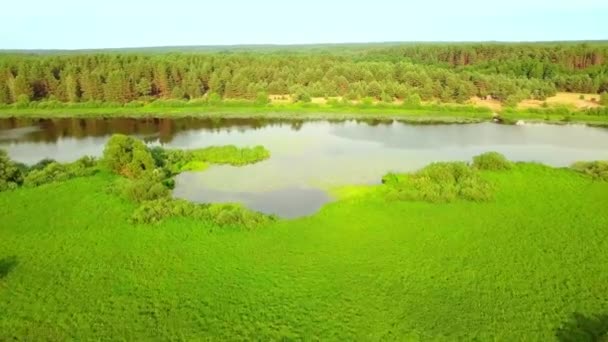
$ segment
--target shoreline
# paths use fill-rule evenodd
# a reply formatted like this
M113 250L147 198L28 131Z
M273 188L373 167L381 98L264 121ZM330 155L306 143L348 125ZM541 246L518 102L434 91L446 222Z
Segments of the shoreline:
M51 119L56 118L173 118L266 119L299 120L392 120L416 124L440 124L444 123L459 124L498 121L503 124L514 124L520 120L531 123L567 124L574 123L608 128L608 116L600 115L591 115L583 111L573 111L556 113L549 110L544 111L512 110L495 113L489 109L477 107L463 107L435 105L410 108L389 105L363 106L333 106L313 104L272 105L262 106L226 103L228 104L196 106L187 105L170 107L157 107L150 104L138 107L117 106L113 107L88 107L80 104L72 105L66 104L58 108L17 108L10 106L0 107L0 119L17 118Z

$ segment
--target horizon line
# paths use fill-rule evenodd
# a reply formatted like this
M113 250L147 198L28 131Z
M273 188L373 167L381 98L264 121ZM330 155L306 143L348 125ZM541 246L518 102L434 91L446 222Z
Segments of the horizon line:
M554 43L608 43L608 38L604 39L585 39L563 40L464 40L452 41L448 40L444 41L439 40L435 41L378 41L356 42L342 42L304 43L265 43L223 44L201 45L161 45L139 46L109 47L87 48L0 48L0 52L38 51L59 52L65 51L69 52L90 51L125 50L150 49L193 48L250 48L263 47L286 48L293 47L334 46L361 45L418 44L469 44L473 43L484 44L494 44L498 43L507 44L531 44Z

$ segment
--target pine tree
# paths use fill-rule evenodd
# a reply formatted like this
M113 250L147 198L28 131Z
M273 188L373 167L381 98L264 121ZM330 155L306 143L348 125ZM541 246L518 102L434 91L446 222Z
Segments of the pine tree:
M94 73L87 72L81 75L80 83L82 94L82 99L85 101L104 100L104 93L103 84L98 74Z
M14 103L19 99L27 99L27 101L31 100L33 96L33 90L27 79L24 75L18 75L18 76L9 81L9 86L11 93L11 98Z
M141 97L147 97L151 95L152 93L152 85L150 81L146 78L142 77L137 84L136 87L137 94Z
M110 102L114 102L123 103L128 102L128 97L127 93L128 89L128 82L125 75L124 71L113 71L108 77L104 86L104 100Z
M202 84L200 80L194 72L189 72L184 79L182 87L187 97L191 99L194 98L199 98L203 95L202 88Z
M11 103L11 98L10 91L6 82L0 82L0 104L6 104Z
M63 83L65 87L66 97L69 102L78 102L80 99L80 87L76 79L73 75L70 74L65 77Z

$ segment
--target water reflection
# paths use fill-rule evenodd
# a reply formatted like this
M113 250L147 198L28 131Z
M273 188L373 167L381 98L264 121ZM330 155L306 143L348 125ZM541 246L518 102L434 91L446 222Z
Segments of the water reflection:
M11 157L21 162L32 163L44 158L51 158L62 161L74 160L83 155L100 155L107 139L115 132L139 137L152 145L160 144L173 148L196 148L214 145L233 144L239 146L263 145L271 151L271 158L261 163L244 167L214 166L201 173L185 173L176 178L177 185L174 194L179 197L202 202L239 201L255 209L288 217L311 214L330 199L322 189L333 186L348 184L377 183L387 171L411 171L434 161L455 160L470 160L474 155L490 150L499 151L512 160L541 162L557 166L564 166L578 160L608 159L608 130L583 126L559 126L543 125L505 126L488 123L464 125L410 125L391 121L280 121L225 119L207 120L189 118L185 119L84 119L30 120L16 119L0 120L0 148L7 149Z

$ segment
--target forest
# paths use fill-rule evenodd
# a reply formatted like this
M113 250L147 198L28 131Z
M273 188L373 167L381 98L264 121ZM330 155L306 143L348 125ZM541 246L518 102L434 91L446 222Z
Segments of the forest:
M291 95L292 101L307 102L313 97L341 97L349 102L370 98L386 102L398 99L407 102L433 101L455 103L464 103L474 96L498 100L507 106L512 106L525 99L543 100L557 92L608 93L608 42L579 42L574 43L495 43L411 44L277 48L273 49L194 50L154 52L143 51L103 51L5 52L0 54L0 104L27 104L39 102L89 103L93 106L107 104L147 103L162 100L198 100L243 99L265 103L270 95Z

